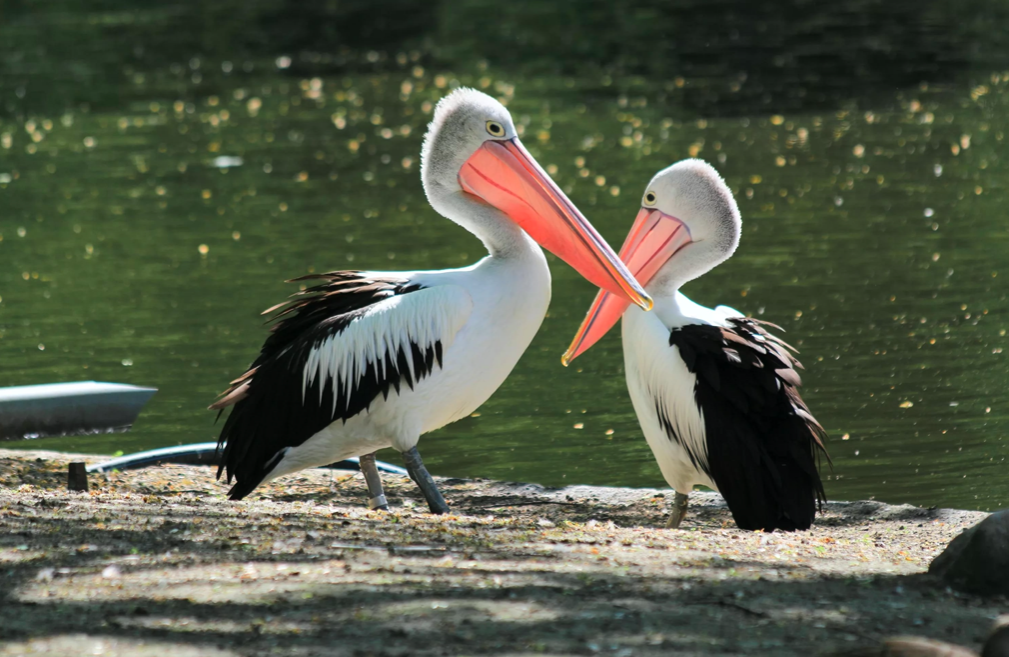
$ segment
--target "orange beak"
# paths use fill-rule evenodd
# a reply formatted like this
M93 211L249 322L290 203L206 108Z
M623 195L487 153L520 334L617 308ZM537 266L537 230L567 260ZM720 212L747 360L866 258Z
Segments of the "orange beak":
M688 227L680 220L656 210L641 208L633 226L620 251L620 256L641 284L647 285L665 263L677 252L692 241ZM562 358L562 363L566 366L576 357L587 350L608 332L618 321L630 304L602 289L597 295L574 339Z
M488 140L463 164L458 176L461 188L500 210L516 223L539 244L565 261L593 284L615 295L627 304L632 302L649 311L654 303L606 242L525 149L517 138L505 141Z

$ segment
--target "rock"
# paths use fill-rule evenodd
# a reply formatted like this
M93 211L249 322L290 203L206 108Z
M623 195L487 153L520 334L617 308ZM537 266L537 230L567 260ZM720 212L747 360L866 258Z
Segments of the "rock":
M978 657L978 653L965 647L925 637L911 636L896 636L885 639L881 644L872 647L834 653L835 657ZM980 657L1009 657L1009 616L1001 616L997 621L983 648Z
M952 588L969 593L983 595L1009 595L1009 509L993 514L953 539L947 547L929 566L929 574L937 576Z
M976 652L960 646L923 637L909 636L898 636L885 639L881 644L871 647L832 653L833 657L979 657Z
M921 637L894 637L884 641L879 653L880 657L977 657L977 653L964 647L944 642Z
M987 640L984 646L981 657L1009 657L1009 615L999 618L992 633Z

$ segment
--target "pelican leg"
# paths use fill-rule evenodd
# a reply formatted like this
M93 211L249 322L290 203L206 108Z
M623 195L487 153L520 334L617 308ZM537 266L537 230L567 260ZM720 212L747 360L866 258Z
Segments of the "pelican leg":
M678 528L687 512L688 504L688 495L676 491L674 498L672 511L669 520L667 524L667 528Z
M369 508L373 510L378 510L389 511L389 506L385 496L382 482L378 471L376 465L375 453L371 453L359 457L359 465L367 484L370 496L369 503Z
M444 514L449 512L449 508L428 471L424 465L418 450L415 446L403 453L405 465L410 476L420 489L428 503L432 514Z

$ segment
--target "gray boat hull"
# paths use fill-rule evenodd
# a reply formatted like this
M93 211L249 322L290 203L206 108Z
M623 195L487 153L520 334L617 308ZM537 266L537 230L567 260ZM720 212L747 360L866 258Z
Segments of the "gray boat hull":
M158 389L123 384L86 381L78 382L0 388L0 440L17 440L51 436L126 430L133 424L143 407Z

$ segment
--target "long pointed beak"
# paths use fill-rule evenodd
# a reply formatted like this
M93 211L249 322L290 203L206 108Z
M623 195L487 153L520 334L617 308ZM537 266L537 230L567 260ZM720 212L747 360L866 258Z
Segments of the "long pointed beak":
M691 242L690 230L682 221L656 210L641 208L633 226L620 251L620 257L643 285L647 285L665 263L677 252ZM562 363L566 366L575 358L588 349L613 327L630 305L626 302L602 289L597 295L569 348L562 357Z
M542 246L566 262L592 283L628 302L632 302L649 311L654 303L621 260L517 139L505 141L488 140L464 163L459 173L459 180L463 189L502 211Z

